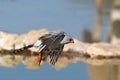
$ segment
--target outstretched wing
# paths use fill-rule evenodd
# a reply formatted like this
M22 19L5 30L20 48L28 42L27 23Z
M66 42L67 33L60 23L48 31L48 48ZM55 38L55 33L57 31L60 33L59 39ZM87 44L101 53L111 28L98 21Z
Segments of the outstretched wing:
M50 32L50 33L40 37L39 40L43 40L42 41L43 44L47 44L50 43L48 44L52 43L50 44L56 43L54 44L60 43L60 41L64 38L65 34L64 33L66 32L60 31L56 32L58 31L53 31L55 32Z
M60 44L60 42L64 37L64 35L65 37L64 32L50 32L50 33L40 37L38 41L34 44L35 47L39 47L39 49L40 51L45 50L51 49L50 50L54 47Z
M54 65L57 61L59 57L62 52L64 45L59 45L59 46L51 50L50 55L50 60L51 58L50 63Z
M63 49L64 45L59 43L61 42L61 41L65 36L64 32L50 32L50 33L40 37L39 40L33 45L39 48L39 51L44 51L42 52L47 51L50 56L50 60L51 58L50 62L51 64L55 64L58 59L58 58L60 55Z

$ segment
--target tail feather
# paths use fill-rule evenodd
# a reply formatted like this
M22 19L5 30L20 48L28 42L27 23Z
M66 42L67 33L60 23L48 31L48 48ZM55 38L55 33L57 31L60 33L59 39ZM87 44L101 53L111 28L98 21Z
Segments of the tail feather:
M34 46L34 44L32 44L27 46L26 46L19 49L14 50L14 53L18 53L23 51Z

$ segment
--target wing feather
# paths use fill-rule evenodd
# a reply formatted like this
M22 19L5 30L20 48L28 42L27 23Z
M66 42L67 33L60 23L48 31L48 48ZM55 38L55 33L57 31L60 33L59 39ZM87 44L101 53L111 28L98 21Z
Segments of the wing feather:
M40 37L39 39L41 43L42 42L39 46L42 44L42 45L46 45L47 48L51 48L49 47L53 48L55 46L59 45L61 40L65 37L64 33L62 32L56 33L58 32L50 32L50 33Z
M60 45L59 47L53 49L53 50L50 55L50 60L51 58L50 63L54 65L57 61L59 57L62 52L64 45Z
M50 54L50 60L51 58L50 62L51 64L55 64L57 62L58 58L60 55L63 49L64 45L59 43L61 42L61 40L65 37L64 32L51 32L45 35L40 37L38 42L36 42L36 44L39 49L39 50L45 52L43 51L48 51L49 56Z

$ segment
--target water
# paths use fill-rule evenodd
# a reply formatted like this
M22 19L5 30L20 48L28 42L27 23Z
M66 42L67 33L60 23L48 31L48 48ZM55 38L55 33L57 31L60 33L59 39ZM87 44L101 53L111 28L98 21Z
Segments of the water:
M45 28L49 30L59 30L57 29L63 30L71 35L76 38L82 40L82 36L81 38L82 33L85 28L92 29L93 25L94 27L95 15L95 5L93 0L89 0L88 2L83 0L78 3L77 4L77 0L75 2L71 0L51 0L53 1L45 0L17 0L13 1L7 0L0 0L0 30L10 32L21 34L21 33L25 33L29 31L34 29L38 29Z
M70 65L70 66L65 69L64 69L57 71L49 65L47 64L44 65L41 69L35 70L30 70L26 69L24 65L22 64L21 64L17 67L13 69L5 68L1 67L3 68L0 68L0 72L1 70L0 75L1 75L0 79L5 80L14 80L18 79L27 80L39 80L37 79L44 80L52 80L50 79L59 80L65 80L67 79L72 80L77 79L75 80L82 79L88 80L89 79L88 75L84 75L88 73L87 72L85 68L86 68L85 64L83 64L79 63L79 64Z
M94 26L95 18L96 14L95 9L95 4L94 0L49 0L0 0L0 30L19 34L25 33L31 30L35 29L35 30L43 28L45 28L49 30L59 30L57 29L63 30L79 40L83 40L82 36L83 32L83 30L87 28L87 29L92 30ZM57 70L47 63L44 63L46 64L42 66L42 68L35 70L27 69L25 65L22 63L13 68L0 67L0 79L3 80L20 80L18 79L25 80L39 80L37 79L45 80L90 80L92 76L87 72L89 71L88 68L89 68L88 64L81 62L77 62L79 63L72 63L70 64L66 67L59 70ZM104 25L103 33L107 32L106 31L106 25ZM92 79L95 80L97 79Z
M14 80L19 79L26 80L39 80L37 79L48 80L52 79L59 80L67 80L65 79L74 80L93 80L119 80L119 76L120 76L119 72L120 68L119 66L120 60L118 59L95 59L87 58L82 56L82 57L75 56L70 58L66 58L69 56L64 56L60 57L56 64L53 66L49 64L49 61L46 62L42 61L40 67L39 65L34 62L36 62L35 58L37 57L35 56L29 56L24 59L22 58L25 56L19 55L15 55L15 59L13 61L11 57L11 55L4 55L0 57L0 76L1 74L0 79L9 80Z

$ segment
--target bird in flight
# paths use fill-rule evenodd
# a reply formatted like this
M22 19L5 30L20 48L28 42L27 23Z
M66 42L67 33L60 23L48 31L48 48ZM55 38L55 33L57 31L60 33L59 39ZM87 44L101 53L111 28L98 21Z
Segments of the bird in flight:
M72 37L68 35L63 31L52 31L54 32L49 32L49 33L42 36L34 43L29 45L16 50L13 52L17 53L29 48L33 47L37 47L39 50L39 55L37 57L37 61L40 66L40 64L42 59L47 57L49 54L50 58L50 63L54 65L57 61L59 57L63 50L65 44L72 43L74 43L74 41Z

